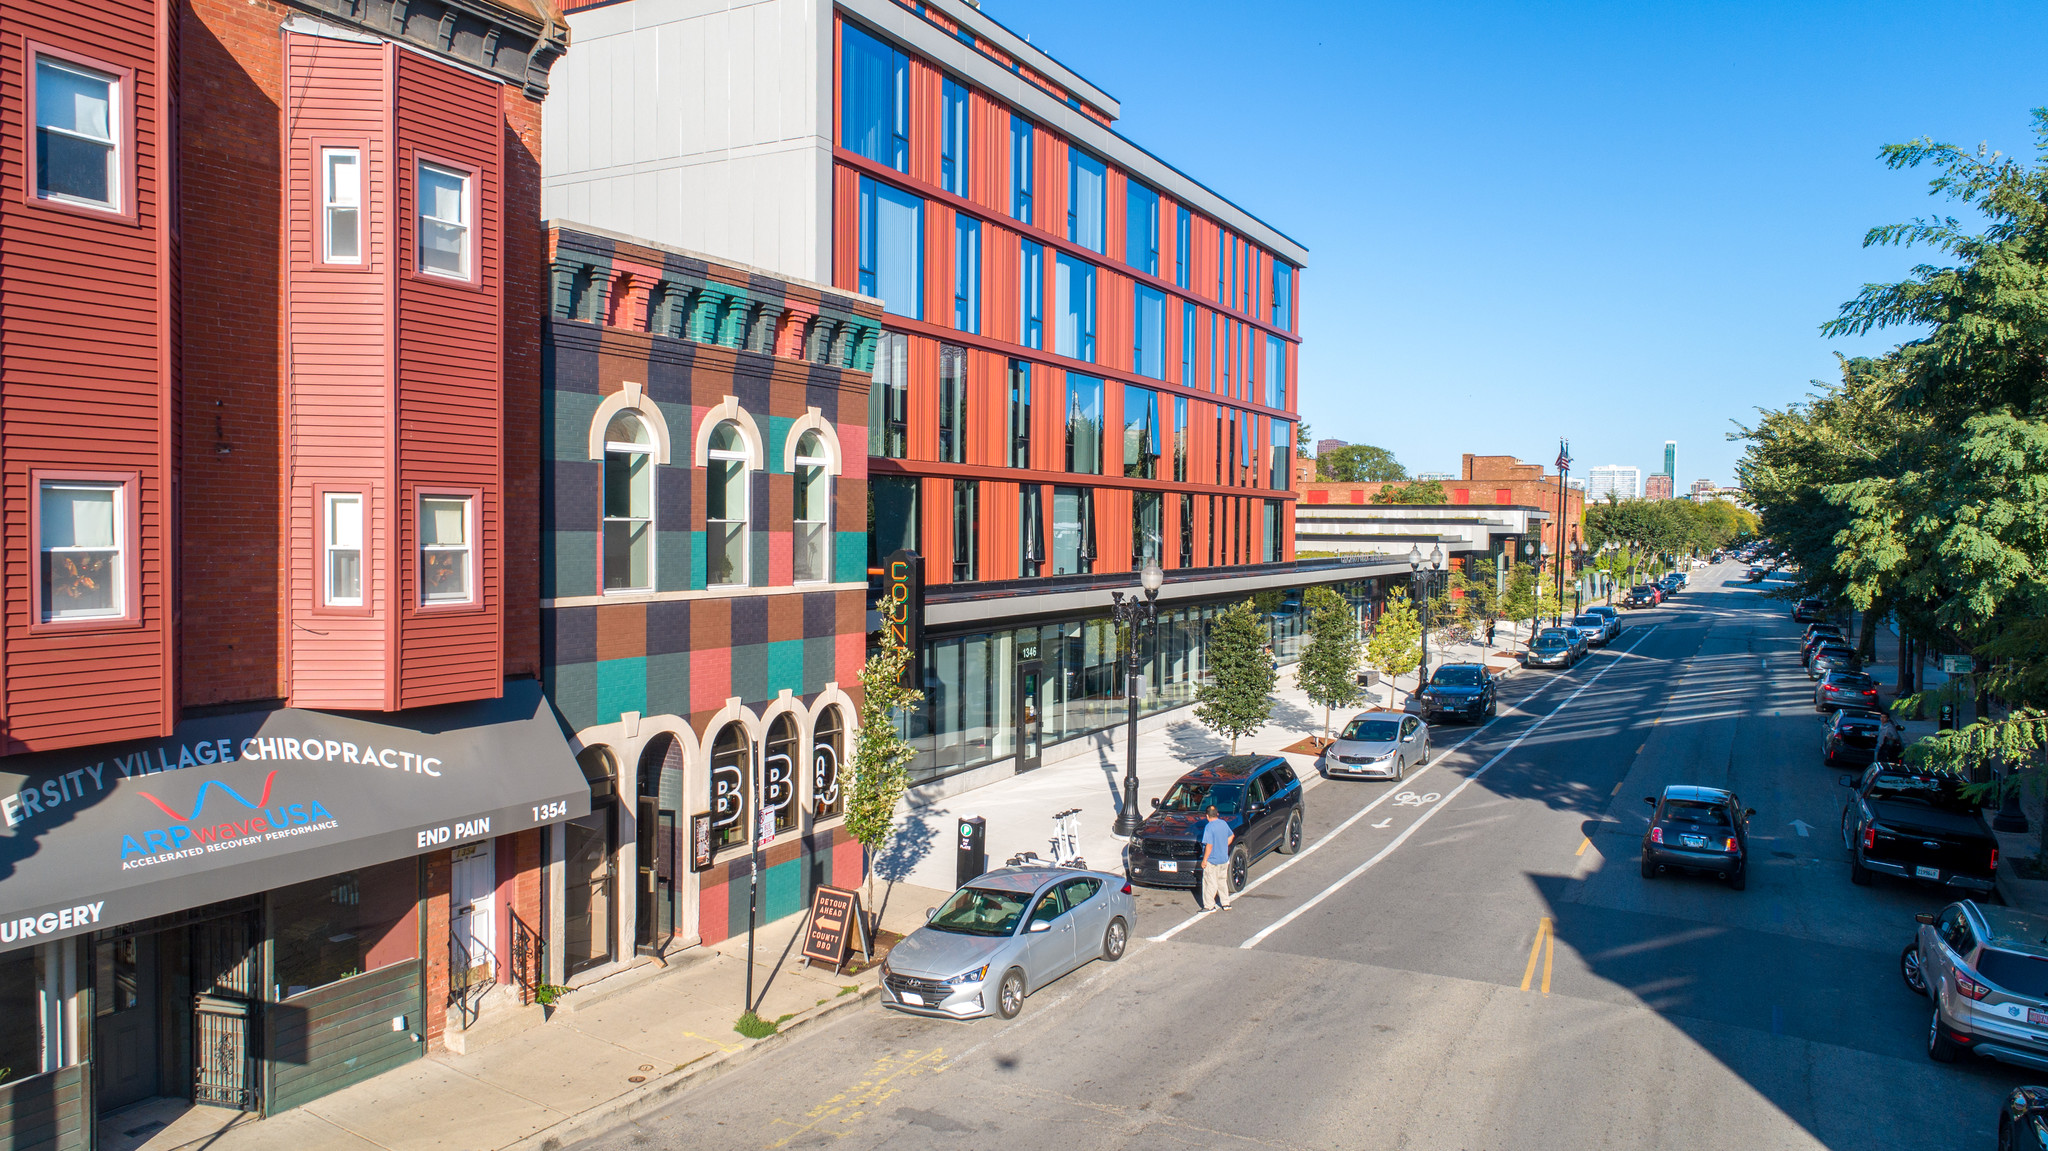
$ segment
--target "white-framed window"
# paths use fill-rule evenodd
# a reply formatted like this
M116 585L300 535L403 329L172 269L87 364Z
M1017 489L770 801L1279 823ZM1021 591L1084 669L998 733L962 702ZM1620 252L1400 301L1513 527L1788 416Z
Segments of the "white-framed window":
M709 441L706 513L708 585L746 584L748 580L750 466L748 444L737 423L727 419L715 427Z
M36 108L36 192L40 198L118 211L122 209L121 117L125 115L121 82L117 77L66 61L36 55L35 60Z
M421 272L463 279L470 278L471 177L467 173L423 161L418 165L418 267Z
M464 603L473 600L471 550L473 498L467 496L430 495L421 497L419 522L421 602L425 604Z
M828 580L831 574L830 471L830 450L819 431L809 430L799 438L795 459L793 577L796 582Z
M653 535L655 456L652 439L642 418L631 412L618 412L607 425L604 444L602 552L604 590L650 591L653 587Z
M355 265L362 262L361 221L362 197L361 150L357 148L323 148L321 154L323 262Z
M45 480L40 483L39 537L41 572L41 618L45 621L120 617L126 614L124 558L125 485L118 482Z
M328 606L363 606L362 579L364 502L362 494L353 492L330 492L323 495L324 603Z

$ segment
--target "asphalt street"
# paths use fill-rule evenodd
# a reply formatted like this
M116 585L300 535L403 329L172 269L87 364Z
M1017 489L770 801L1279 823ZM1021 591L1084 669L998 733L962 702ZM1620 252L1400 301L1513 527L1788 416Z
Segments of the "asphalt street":
M1436 760L1398 785L1326 781L1308 793L1308 851L1264 859L1234 910L1192 917L1188 895L1141 889L1139 938L1120 964L1092 963L1032 996L1018 1020L955 1023L867 1009L681 1096L665 1111L591 1141L590 1148L1264 1148L1991 1148L2000 1098L2030 1075L1987 1062L1935 1065L1925 1054L1929 1004L1904 989L1896 964L1918 911L1939 909L1947 895L1894 881L1852 887L1838 825L1845 791L1819 758L1820 730L1786 602L1742 582L1734 564L1695 571L1691 590L1663 608L1629 613L1620 638L1570 672L1527 671L1504 684L1500 716L1479 728L1438 727ZM1671 782L1730 787L1755 811L1749 888L1739 893L1707 877L1638 874L1648 797Z

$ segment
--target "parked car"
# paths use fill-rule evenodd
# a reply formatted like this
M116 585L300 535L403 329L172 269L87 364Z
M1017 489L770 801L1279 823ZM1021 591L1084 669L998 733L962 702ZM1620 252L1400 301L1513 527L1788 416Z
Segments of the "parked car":
M1692 785L1668 785L1660 795L1644 798L1653 809L1651 823L1643 841L1641 871L1644 878L1656 878L1661 868L1679 868L1710 873L1726 880L1733 889L1742 890L1746 885L1747 819L1755 810L1743 808L1733 791Z
M2022 1086L2009 1093L2000 1111L1998 1146L2001 1151L2048 1151L2048 1087Z
M1801 660L1803 665L1809 661L1815 649L1825 643L1833 643L1847 646L1850 641L1831 625L1826 625L1826 630L1815 630L1801 641Z
M1453 663L1440 666L1432 675L1428 684L1420 693L1419 701L1424 719L1432 723L1443 717L1453 717L1475 722L1496 713L1496 680L1481 663Z
M1999 849L1995 838L1980 817L1977 805L1961 797L1959 780L1953 775L1912 771L1896 764L1877 763L1858 775L1845 775L1840 782L1853 791L1840 820L1844 844L1851 854L1851 880L1858 885L1868 885L1876 872L1944 886L1982 892L1994 891Z
M1646 608L1656 606L1661 600L1661 596L1655 588L1649 585L1638 585L1632 588L1624 600L1625 605L1631 608Z
M1879 690L1875 681L1860 671L1836 671L1825 673L1816 684L1814 698L1815 711L1824 712L1846 707L1876 709L1879 705Z
M2048 916L1966 900L1948 905L1939 914L1921 913L1914 941L1901 954L1901 973L1909 988L1933 1001L1928 1037L1928 1056L1936 1062L1953 1062L1959 1054L1973 1052L2008 1063L2040 1069L2048 1068L2048 943Z
M929 911L927 922L891 948L882 965L882 1005L915 1014L962 1019L996 1014L1005 1019L1016 1017L1026 996L1091 960L1117 961L1124 954L1136 915L1130 883L1109 874L1052 867L1016 867L989 872L957 890L941 907Z
M1804 597L1795 604L1792 613L1793 622L1803 623L1817 621L1824 618L1825 602L1818 597Z
M1824 763L1831 767L1847 766L1860 767L1876 762L1897 763L1903 750L1903 744L1896 729L1886 721L1883 715L1875 711L1843 709L1829 717L1823 740Z
M1217 757L1180 777L1163 799L1154 799L1152 813L1145 819L1126 854L1127 875L1132 881L1152 886L1199 888L1201 843L1206 806L1215 805L1236 836L1230 863L1231 891L1243 889L1251 864L1275 849L1290 854L1300 849L1304 825L1303 790L1291 766L1280 756L1239 755Z
M1609 627L1608 640L1610 641L1619 635L1622 628L1621 619L1621 614L1618 609L1605 605L1596 605L1584 609L1585 613L1599 615L1606 621Z
M1848 645L1836 643L1824 643L1815 649L1807 661L1807 669L1810 679L1818 680L1828 673L1835 671L1860 672L1862 668L1860 659Z
M1610 638L1610 623L1605 617L1590 612L1574 617L1569 624L1581 635L1589 647L1604 647Z
M1766 576L1767 572L1765 568L1761 566L1752 566L1749 570L1746 577L1748 582L1754 583L1763 581Z
M1590 654L1590 645L1585 636L1574 626L1567 625L1543 628L1538 635L1554 633L1562 637L1573 647L1576 658L1583 658Z
M1346 724L1335 741L1324 751L1318 766L1326 777L1402 780L1409 768L1427 763L1430 757L1430 728L1420 717L1402 712L1376 710L1357 714Z
M1521 662L1526 667L1551 667L1568 669L1576 664L1578 657L1575 646L1570 639L1554 631L1547 631L1534 639L1522 656Z
M1843 628L1837 624L1825 622L1814 622L1808 624L1802 633L1801 641L1802 647L1810 644L1817 635L1831 636L1840 639L1845 638Z

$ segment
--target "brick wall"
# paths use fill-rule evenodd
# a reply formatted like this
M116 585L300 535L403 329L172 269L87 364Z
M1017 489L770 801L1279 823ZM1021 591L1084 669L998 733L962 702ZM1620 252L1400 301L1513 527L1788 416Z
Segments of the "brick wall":
M539 604L540 573L541 381L542 376L541 319L549 304L550 287L546 235L540 219L541 104L510 85L502 88L506 125L503 183L505 208L504 257L506 299L502 322L505 344L503 361L505 438L504 497L504 661L506 676L536 676L540 673Z

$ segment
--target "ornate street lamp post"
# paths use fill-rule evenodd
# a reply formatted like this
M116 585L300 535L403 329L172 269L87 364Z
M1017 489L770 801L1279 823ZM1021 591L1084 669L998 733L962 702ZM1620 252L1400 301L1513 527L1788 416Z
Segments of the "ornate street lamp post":
M1113 826L1114 834L1127 837L1136 835L1142 821L1138 808L1137 745L1141 667L1139 655L1139 628L1156 624L1158 595L1164 582L1164 573L1155 561L1148 559L1141 575L1144 599L1117 590L1111 592L1113 621L1128 628L1126 770L1123 786L1123 801Z
M1581 541L1574 541L1572 550L1573 566L1574 616L1578 615L1582 604L1583 592L1582 582L1584 562L1587 554Z
M1436 572L1441 571L1444 565L1444 554L1440 544L1433 548L1426 564L1418 545L1412 546L1409 558L1411 566L1411 589L1419 584L1419 618L1421 625L1421 661L1418 671L1417 695L1428 680L1428 640L1430 621L1430 594Z

